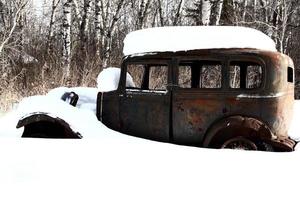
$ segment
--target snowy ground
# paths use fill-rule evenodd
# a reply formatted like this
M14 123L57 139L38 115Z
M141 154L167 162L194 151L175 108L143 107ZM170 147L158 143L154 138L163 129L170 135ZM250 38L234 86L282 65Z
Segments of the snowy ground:
M0 199L52 199L169 199L266 199L297 199L299 195L298 184L300 177L300 150L289 153L252 152L225 150L217 150L180 146L156 142L127 136L108 129L98 121L94 128L98 128L97 137L90 135L84 140L25 139L20 139L21 129L17 134L15 127L17 114L15 110L0 119L1 133L6 132L5 137L0 138ZM85 110L87 116L94 116L93 112ZM8 132L15 133L14 137L7 137ZM298 111L300 107L300 101L295 106ZM88 123L93 127L94 120ZM81 117L83 124L86 117ZM295 125L294 130L298 130Z
M0 139L0 177L1 199L41 199L45 200L62 199L164 199L273 199L298 199L300 174L299 151L292 153L276 153L248 152L225 150L213 150L179 146L157 143L122 143L112 140L54 140L32 139Z

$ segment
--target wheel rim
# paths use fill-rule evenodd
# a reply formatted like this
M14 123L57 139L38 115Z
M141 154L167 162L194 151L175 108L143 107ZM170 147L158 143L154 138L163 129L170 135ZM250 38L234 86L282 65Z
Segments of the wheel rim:
M255 143L248 139L243 137L236 137L231 139L230 139L224 142L224 144L220 147L223 148L230 149L247 150L257 150L257 147Z

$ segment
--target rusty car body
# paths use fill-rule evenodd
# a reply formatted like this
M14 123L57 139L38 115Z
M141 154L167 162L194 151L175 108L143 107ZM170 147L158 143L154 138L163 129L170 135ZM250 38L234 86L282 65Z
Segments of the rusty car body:
M294 96L294 69L292 60L287 56L281 53L251 49L213 49L209 50L196 50L177 52L160 52L139 56L126 56L122 63L119 85L117 90L98 94L97 107L97 118L112 129L131 135L158 141L194 146L216 148L236 148L256 150L291 151L296 143L288 137L288 129L292 116ZM219 87L199 87L200 78L203 66L210 66L211 62L220 64ZM166 67L165 88L159 90L149 87L151 77L150 69L159 66ZM143 68L140 87L126 87L126 74L129 68ZM254 86L247 85L247 66L259 66L258 72L260 80L258 85ZM188 87L181 86L179 77L181 66L190 67ZM232 65L239 66L239 82L237 87L231 85L232 73ZM137 78L133 76L134 81Z

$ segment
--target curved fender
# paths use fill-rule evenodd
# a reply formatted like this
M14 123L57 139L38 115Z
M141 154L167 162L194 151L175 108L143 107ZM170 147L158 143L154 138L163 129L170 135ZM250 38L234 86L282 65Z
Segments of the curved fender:
M276 139L276 137L268 127L262 122L254 118L239 116L232 116L223 119L213 124L209 129L205 137L203 144L204 147L209 147L210 143L212 142L214 138L218 137L222 137L220 133L221 133L222 130L229 129L243 129L254 130L252 131L244 132L241 134L248 134L246 135L251 137L258 138L259 138L263 140L272 140Z
M70 127L68 123L58 117L52 116L48 113L36 112L35 113L31 113L23 117L18 121L17 128L24 127L24 131L22 137L35 137L56 138L75 138L79 139L82 138L81 134L77 132L74 132Z

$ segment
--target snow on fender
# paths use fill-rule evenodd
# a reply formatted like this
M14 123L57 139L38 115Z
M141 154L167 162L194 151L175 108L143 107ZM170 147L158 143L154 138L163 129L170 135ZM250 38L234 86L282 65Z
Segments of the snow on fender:
M118 87L120 76L121 71L120 68L112 67L108 67L110 68L102 69L104 70L100 72L97 78L97 86L99 91L102 92L106 92L116 90ZM132 76L128 73L127 72L126 85L128 87L135 87Z

